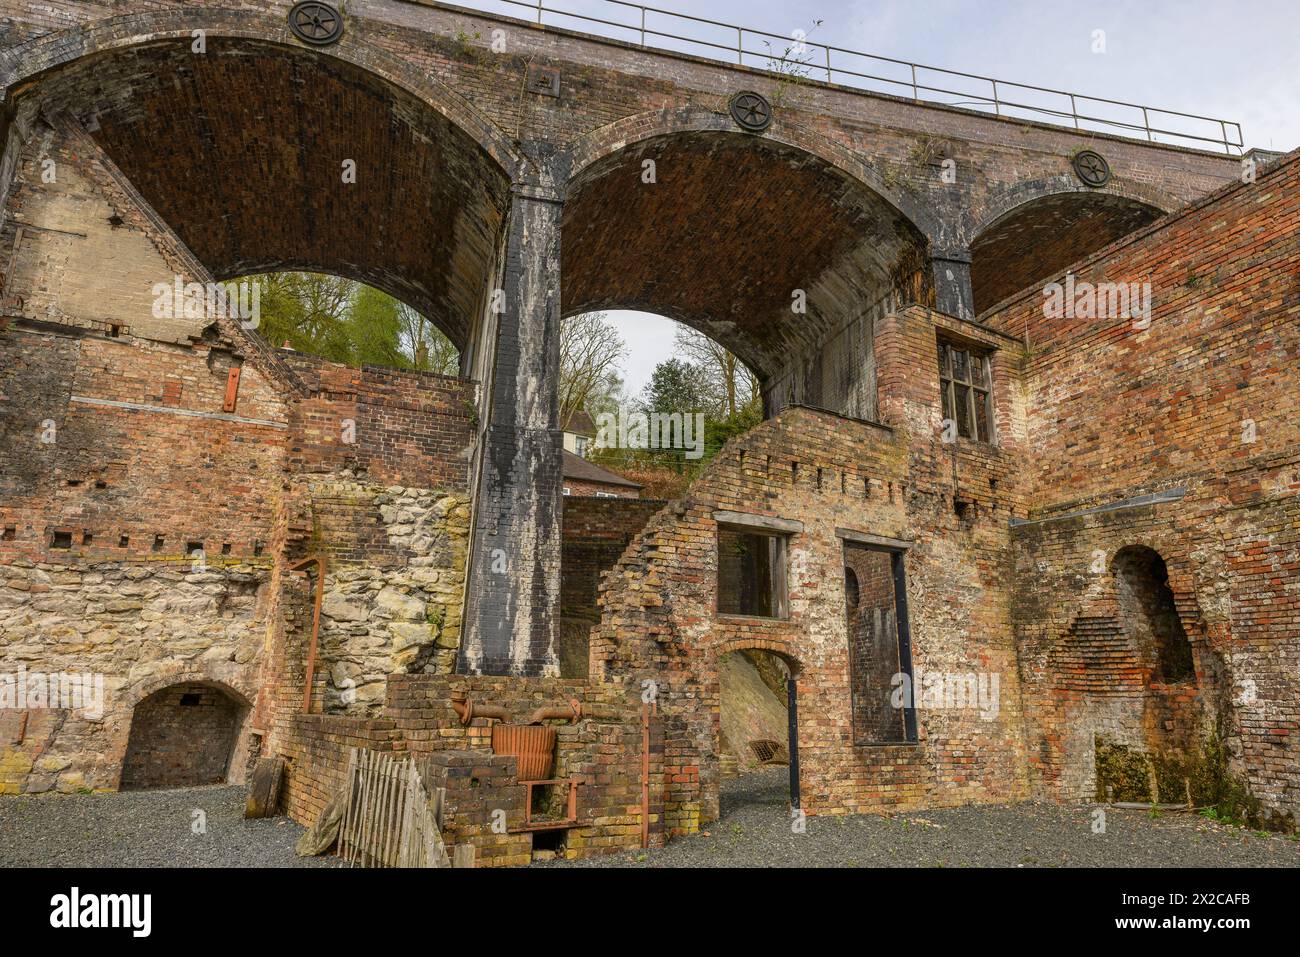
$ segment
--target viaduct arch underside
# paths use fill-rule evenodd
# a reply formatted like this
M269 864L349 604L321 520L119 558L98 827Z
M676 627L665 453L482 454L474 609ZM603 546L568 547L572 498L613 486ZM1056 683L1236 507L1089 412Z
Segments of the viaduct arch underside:
M509 176L468 132L406 90L349 62L302 49L253 40L212 37L202 55L192 52L189 40L164 40L80 60L45 79L38 92L43 111L71 112L149 204L218 281L277 270L306 270L340 275L382 289L428 316L460 349L464 348L493 268L495 249L508 206Z

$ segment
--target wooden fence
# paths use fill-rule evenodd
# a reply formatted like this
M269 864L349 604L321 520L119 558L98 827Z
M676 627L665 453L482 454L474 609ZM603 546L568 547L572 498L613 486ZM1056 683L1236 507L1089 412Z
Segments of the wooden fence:
M360 748L351 748L346 783L347 797L338 840L338 855L353 866L374 868L393 867L405 868L450 867L451 863L441 835L441 819L445 788L428 793L413 758L398 759L392 755Z

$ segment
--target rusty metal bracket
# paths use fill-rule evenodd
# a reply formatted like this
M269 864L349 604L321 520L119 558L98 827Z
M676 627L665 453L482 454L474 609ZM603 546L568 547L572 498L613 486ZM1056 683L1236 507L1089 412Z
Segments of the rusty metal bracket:
M317 651L320 619L323 596L323 587L327 564L325 557L320 554L316 554L289 565L289 571L298 571L313 563L317 566L312 629L306 661L303 714L311 714L312 692Z
M223 412L232 413L236 411L239 384L242 370L242 366L233 366L229 369L223 406Z
M524 824L511 830L511 833L517 833L565 829L575 826L578 822L578 788L587 782L585 778L576 775L568 778L550 779L518 782L526 787L525 814ZM561 820L546 820L534 822L532 818L534 788L540 786L559 785L568 783L568 791L566 803L566 817Z

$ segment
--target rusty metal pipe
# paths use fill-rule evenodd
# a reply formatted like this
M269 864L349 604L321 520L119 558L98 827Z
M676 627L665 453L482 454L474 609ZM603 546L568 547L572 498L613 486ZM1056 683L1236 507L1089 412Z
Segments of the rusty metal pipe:
M304 570L309 564L315 564L317 568L317 578L315 588L312 630L307 653L303 713L311 714L312 693L318 644L319 628L323 595L323 585L327 564L325 557L318 553L289 565L289 571Z
M526 723L530 725L539 724L546 719L555 719L566 720L573 724L582 718L582 703L576 699L571 699L567 706L541 706L530 716Z
M657 712L657 702L653 703L643 703L642 714L642 757L641 780L641 818L640 822L641 838L641 848L649 848L649 823L651 718L652 708Z
M468 725L475 717L492 718L503 720L508 720L510 716L505 707L487 704L477 704L467 697L453 697L451 705L459 717L463 725Z

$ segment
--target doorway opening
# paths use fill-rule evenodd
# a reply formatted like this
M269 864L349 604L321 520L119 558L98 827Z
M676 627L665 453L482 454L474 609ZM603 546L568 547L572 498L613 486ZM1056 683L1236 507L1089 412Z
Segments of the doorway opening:
M756 648L732 651L719 657L720 709L720 815L724 819L743 808L762 811L770 809L785 813L798 805L797 683L789 663L778 654Z
M909 744L918 740L906 593L904 551L846 540L844 544L844 587L849 647L850 685L853 743L858 746Z
M231 777L241 727L248 712L247 704L218 688L203 683L191 682L172 685L150 695L138 703L134 709L120 784L121 791L161 788L180 788L226 783Z

